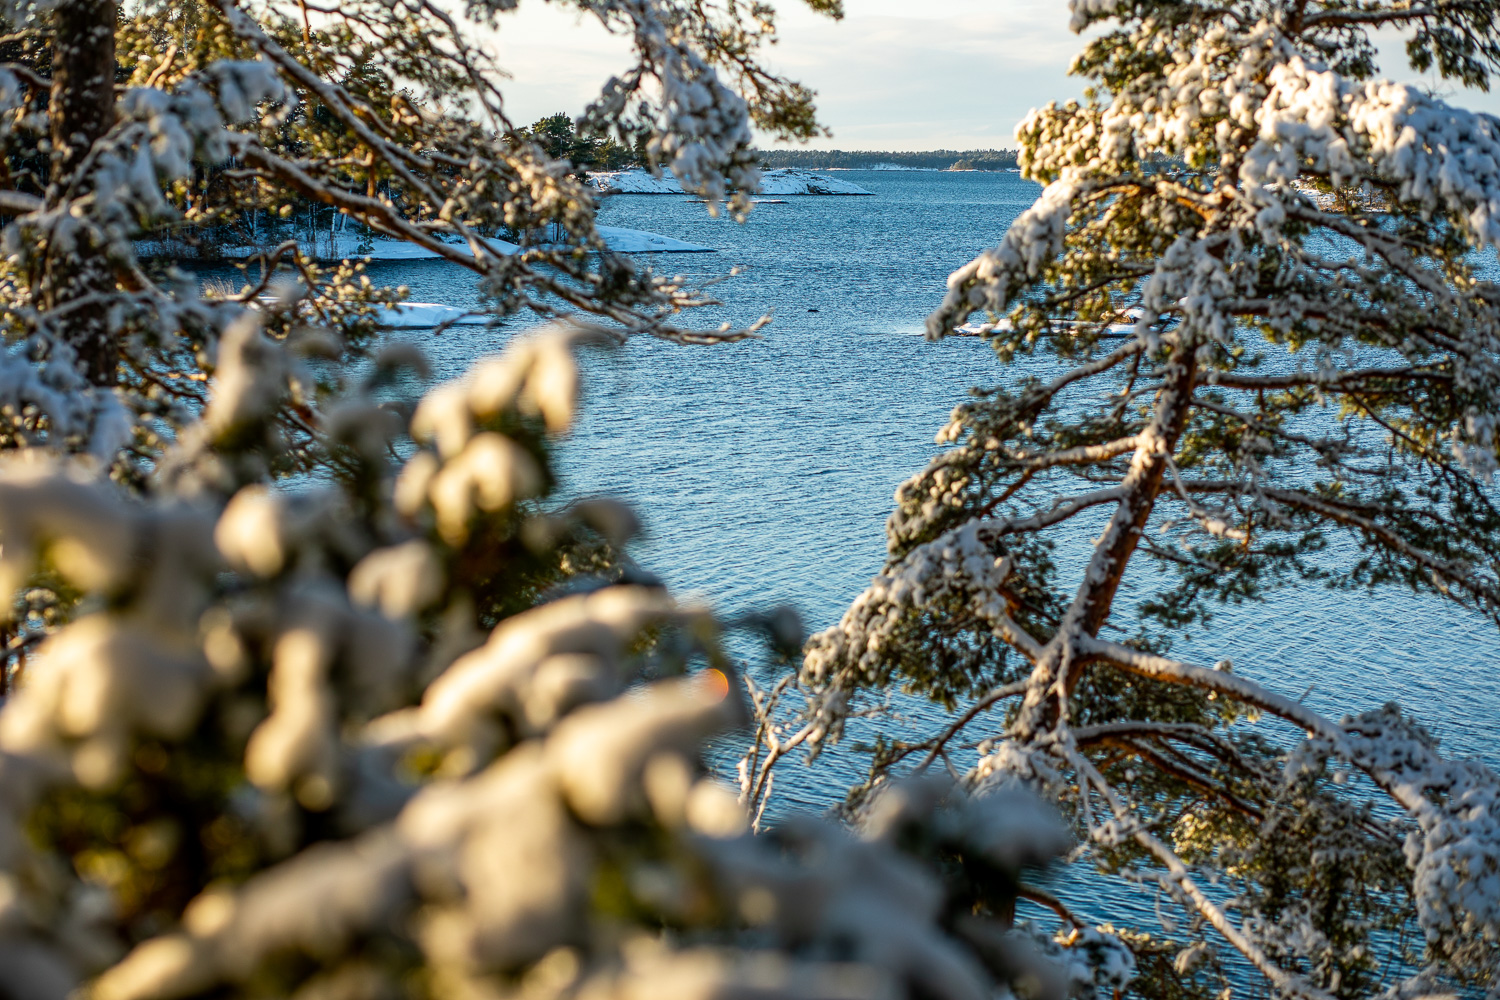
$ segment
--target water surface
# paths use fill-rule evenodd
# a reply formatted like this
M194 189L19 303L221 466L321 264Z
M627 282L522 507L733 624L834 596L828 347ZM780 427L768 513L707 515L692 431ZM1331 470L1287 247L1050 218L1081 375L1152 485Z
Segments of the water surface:
M996 241L1040 189L1010 173L871 172L844 173L876 196L799 198L760 206L742 227L675 196L619 196L605 202L601 223L648 230L719 249L715 254L655 255L652 266L702 280L742 268L741 275L715 288L725 304L702 317L702 324L748 323L769 310L774 320L759 340L710 348L684 348L643 339L588 362L586 413L562 459L569 492L614 494L634 504L648 529L637 558L681 594L700 597L725 613L790 602L814 631L831 625L883 564L885 523L897 484L922 467L934 450L933 435L969 388L1016 378L975 338L926 343L920 335L923 318L941 299L947 274ZM1238 671L1335 716L1398 700L1437 732L1449 750L1500 761L1492 738L1500 715L1500 642L1492 623L1437 601L1392 589L1367 595L1308 587L1276 593L1268 602L1224 609L1209 630L1177 645L1175 652L1207 663L1230 656ZM777 783L783 806L828 807L865 765L847 748L833 751L812 770L789 766ZM471 306L475 301L469 274L441 261L372 264L374 280L411 286L413 299ZM459 328L425 341L440 376L459 375L474 358L502 346L495 333ZM924 704L899 703L910 735L940 726L942 714ZM1084 559L1093 525L1082 523L1063 539L1062 566ZM1149 922L1150 900L1111 895L1111 905L1124 903ZM1071 894L1087 914L1090 899Z

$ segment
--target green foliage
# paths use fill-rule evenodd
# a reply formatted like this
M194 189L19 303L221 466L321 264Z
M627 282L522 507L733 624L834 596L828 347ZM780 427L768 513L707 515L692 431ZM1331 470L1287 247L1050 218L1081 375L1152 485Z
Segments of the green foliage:
M637 165L640 161L640 152L625 149L612 139L583 135L578 132L572 119L565 113L560 112L537 120L527 131L528 136L551 157L567 161L572 164L575 175L581 175L589 171L613 171Z

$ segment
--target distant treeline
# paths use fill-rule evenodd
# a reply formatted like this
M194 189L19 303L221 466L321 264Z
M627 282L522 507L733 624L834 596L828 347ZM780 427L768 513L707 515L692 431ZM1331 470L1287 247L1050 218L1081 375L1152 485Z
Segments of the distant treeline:
M940 150L912 152L819 150L761 150L761 162L766 169L793 167L808 169L871 169L883 164L911 168L999 170L1016 167L1018 154L1012 150Z

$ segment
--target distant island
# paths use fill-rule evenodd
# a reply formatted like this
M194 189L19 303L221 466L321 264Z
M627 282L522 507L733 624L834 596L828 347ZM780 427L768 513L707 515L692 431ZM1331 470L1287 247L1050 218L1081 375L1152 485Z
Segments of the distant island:
M809 170L850 169L948 169L997 171L1017 168L1017 151L1003 149L965 150L938 150L913 152L775 149L761 151L761 164L765 169L798 168Z

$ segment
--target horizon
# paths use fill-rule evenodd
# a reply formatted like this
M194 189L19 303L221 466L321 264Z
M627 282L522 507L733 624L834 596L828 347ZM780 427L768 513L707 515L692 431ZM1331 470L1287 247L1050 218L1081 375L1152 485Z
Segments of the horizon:
M768 151L792 149L856 152L914 152L1015 149L1014 128L1034 107L1083 96L1083 81L1067 76L1067 67L1084 40L1068 30L1067 5L1039 0L1013 0L999 5L978 0L934 0L916 7L891 0L849 0L844 20L837 23L798 4L783 4L777 9L778 43L766 50L768 65L815 90L819 119L833 134L804 143L772 141L757 131L757 146ZM508 109L520 125L560 111L576 117L614 71L626 63L626 43L577 13L546 4L523 5L502 20L498 32L486 33L502 66L512 75L506 87ZM1416 75L1405 65L1399 36L1380 37L1381 76L1434 89L1459 106L1500 115L1500 94L1456 87L1431 75Z

